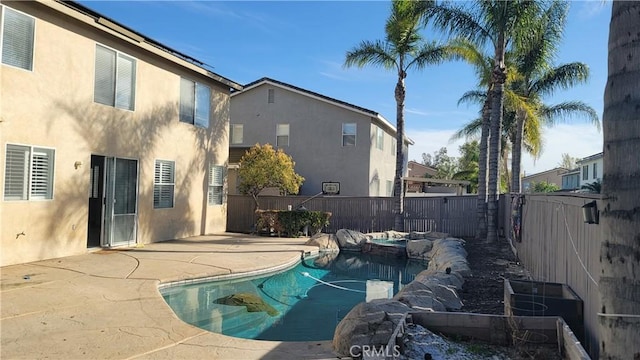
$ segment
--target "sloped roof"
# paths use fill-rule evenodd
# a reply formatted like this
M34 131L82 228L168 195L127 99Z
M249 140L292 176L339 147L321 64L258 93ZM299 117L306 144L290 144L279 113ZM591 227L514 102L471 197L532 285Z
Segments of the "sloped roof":
M571 171L570 170L563 167L557 167L552 169L536 173L525 176L522 179L523 181L527 179L535 177L540 175L549 173L554 172L563 172L559 174L559 175L563 174L569 171Z
M397 129L385 118L382 115L375 111L362 107L340 100L312 91L274 79L266 77L262 78L244 85L244 89L240 91L236 91L231 94L232 97L244 92L246 92L264 84L268 84L282 88L313 98L344 108L375 118L384 126L396 134ZM413 146L414 141L405 136L406 140L404 140Z
M112 19L105 16L98 12L75 1L67 0L56 0L56 2L65 6L81 14L94 19L96 28L104 27L117 32L138 43L145 43L174 57L182 60L203 70L207 76L219 82L228 86L232 89L239 90L243 89L241 85L208 69L210 66L190 56L169 47L142 34Z

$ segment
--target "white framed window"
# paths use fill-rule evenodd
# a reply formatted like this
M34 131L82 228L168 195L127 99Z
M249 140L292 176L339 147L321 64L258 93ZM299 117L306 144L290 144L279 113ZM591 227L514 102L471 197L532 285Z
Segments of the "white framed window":
M593 166L592 174L594 179L596 179L598 176L598 172L597 163L594 163Z
M94 102L127 110L134 110L135 102L136 72L136 59L120 52L98 44L96 45L95 64L94 95Z
M375 146L377 149L382 150L384 149L384 131L379 127L374 125L375 129L375 134L374 138Z
M391 180L387 180L386 183L386 195L389 196L393 196L393 181Z
M208 199L208 205L223 205L223 197L224 175L224 167L219 165L210 165L209 174Z
M355 123L343 123L342 126L342 146L355 146L356 144L357 128L357 124Z
M589 175L589 167L590 166L587 165L583 166L583 176L582 180L588 180Z
M155 166L154 177L153 202L154 208L173 208L174 206L175 173L175 161L159 160L155 160Z
M397 141L395 137L392 137L392 143L390 149L392 155L396 155L396 151Z
M289 139L290 129L289 124L277 124L276 133L276 146L278 147L289 146Z
M183 78L181 78L180 89L180 112L179 117L181 122L189 123L202 128L208 128L210 120L211 98L211 91L209 87L205 85Z
M275 90L273 88L269 88L271 89L268 89L268 103L274 103L275 97Z
M231 144L243 144L243 124L232 124L231 127Z
M34 42L35 30L35 18L5 6L0 6L1 16L0 21L2 28L0 32L2 35L1 49L2 47L2 63L11 66L31 71L33 68Z
M55 154L55 150L50 148L46 148L23 145L6 144L6 152L4 182L4 200L44 200L53 198L53 185Z

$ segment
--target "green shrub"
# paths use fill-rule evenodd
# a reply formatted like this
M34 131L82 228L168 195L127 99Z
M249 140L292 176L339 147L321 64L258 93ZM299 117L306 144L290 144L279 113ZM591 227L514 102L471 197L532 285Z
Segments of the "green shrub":
M297 211L275 210L256 210L257 219L256 226L258 233L265 232L268 234L274 233L279 236L294 237L298 237L305 227L308 227L308 231L312 235L321 231L321 229L329 224L330 212L312 211Z

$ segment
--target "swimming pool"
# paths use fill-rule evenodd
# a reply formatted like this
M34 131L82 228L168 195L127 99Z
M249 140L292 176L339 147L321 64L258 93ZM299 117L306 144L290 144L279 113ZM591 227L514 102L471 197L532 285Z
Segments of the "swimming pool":
M427 262L355 253L326 254L304 260L289 270L265 276L168 287L160 289L164 299L183 321L207 330L231 336L251 339L289 341L330 340L339 321L357 304L371 298L392 296L400 290L402 286L411 282L418 273L426 268ZM248 306L237 306L237 298L242 298Z

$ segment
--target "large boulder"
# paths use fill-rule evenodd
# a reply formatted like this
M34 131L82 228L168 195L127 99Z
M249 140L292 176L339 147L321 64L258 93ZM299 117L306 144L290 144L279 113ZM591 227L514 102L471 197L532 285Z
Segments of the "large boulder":
M414 281L407 285L394 296L393 299L403 303L415 310L428 311L446 311L446 307L438 300L432 290L425 285L416 281Z
M425 260L429 258L429 253L432 249L433 241L425 239L420 239L418 240L408 240L406 244L406 249L407 257L417 259L423 259Z
M311 246L317 246L320 252L339 252L338 239L337 241L336 235L332 234L318 233L311 237L305 244Z
M265 312L271 316L275 316L279 314L278 310L277 310L270 305L265 302L259 295L250 293L238 293L219 298L214 302L221 304L232 306L245 306L248 312Z
M364 345L379 347L387 345L391 337L396 326L404 316L411 309L404 304L394 300L388 299L377 299L370 302L364 302L357 305L342 319L336 328L333 339L333 347L336 352L343 356L357 356Z
M338 243L341 250L350 251L361 251L362 246L368 238L365 234L357 231L345 229L341 229L336 232Z

